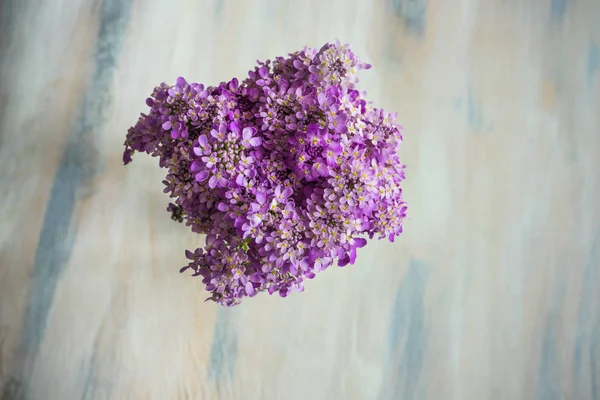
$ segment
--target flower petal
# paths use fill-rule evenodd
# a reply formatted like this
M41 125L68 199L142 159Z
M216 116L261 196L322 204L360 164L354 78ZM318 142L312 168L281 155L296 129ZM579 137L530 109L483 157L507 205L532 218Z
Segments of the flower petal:
M259 204L264 205L266 201L266 193L265 193L261 191L256 193L256 199Z
M262 144L262 139L257 137L254 137L249 140L250 145L253 145L251 146L256 147Z
M288 187L281 193L281 197L284 199L288 198L293 192L292 188Z
M262 66L258 71L259 74L263 79L268 77L268 71L266 67Z
M363 247L367 244L367 240L364 238L354 238L354 246L357 248L361 248Z
M248 218L249 222L252 227L255 227L259 225L262 221L262 219L256 214L251 214Z
M206 170L205 170L198 172L195 176L196 181L200 182L204 181L208 178L209 174L210 173Z
M192 172L199 172L202 168L202 162L201 162L197 160L193 162L192 163L190 168Z
M245 286L245 290L247 295L249 296L253 296L255 294L255 290L253 284L249 281L248 281Z

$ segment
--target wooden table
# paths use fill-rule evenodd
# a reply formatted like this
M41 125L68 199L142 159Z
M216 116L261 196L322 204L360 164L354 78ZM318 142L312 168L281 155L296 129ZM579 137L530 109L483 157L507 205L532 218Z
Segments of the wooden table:
M95 399L600 399L600 3L596 0L483 1L401 0L210 1L90 0L6 0L0 8L0 189L0 399ZM404 234L395 244L375 241L359 252L358 264L344 269L331 268L307 285L306 292L284 299L262 295L229 310L207 302L201 281L176 272L185 262L183 248L195 248L201 239L168 218L157 160L141 156L125 169L120 161L125 132L146 108L144 101L156 84L182 77L211 84L245 74L257 59L271 58L309 46L317 47L336 38L353 44L356 53L375 67L361 73L361 86L378 106L397 111L406 131L402 156L408 167L405 194L410 208Z

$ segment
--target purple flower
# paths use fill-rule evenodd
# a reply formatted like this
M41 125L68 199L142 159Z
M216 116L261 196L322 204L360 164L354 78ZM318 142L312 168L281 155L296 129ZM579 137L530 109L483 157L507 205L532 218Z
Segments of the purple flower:
M305 163L311 160L311 157L305 152L301 152L297 157L297 163L298 167L302 167Z
M326 160L327 164L329 167L333 167L337 166L338 162L338 157L341 153L342 152L342 148L340 144L339 143L331 142L325 152Z
M219 163L219 159L216 153L212 153L210 156L206 156L201 159L205 164L208 169L212 168L218 161Z
M218 171L210 177L208 184L209 188L213 189L217 187L217 186L223 188L223 187L227 187L228 181L224 178L222 172Z
M225 141L227 136L227 128L226 124L222 123L219 126L218 130L212 129L210 132L211 136L221 142Z
M259 146L262 142L261 138L252 136L255 135L257 131L257 129L253 127L251 128L247 127L243 129L242 134L242 143L246 148Z
M284 203L287 198L293 193L293 191L290 187L286 187L286 188L282 190L281 186L279 185L275 188L274 195L274 200L278 203Z
M310 125L308 129L307 130L306 142L310 145L314 147L323 145L325 142L324 137L325 136L321 135L321 132L316 125Z
M266 212L265 207L259 205L253 202L250 208L250 212L252 212L248 215L249 225L255 227L261 224L266 217L267 216Z
M184 222L194 232L207 235L205 246L185 253L189 263L181 269L201 279L212 300L224 306L235 306L244 298L265 292L285 297L295 291L303 291L305 280L312 279L335 262L340 266L356 263L358 249L366 244L364 237L394 240L403 230L406 208L400 187L406 175L398 154L403 128L395 123L396 115L374 107L356 87L358 70L371 68L358 59L348 46L335 41L317 49L305 48L288 56L258 63L245 80L234 79L212 86L188 82L180 76L174 85L160 84L145 102L149 108L127 132L122 162L129 164L135 152L145 152L158 159L160 167L165 168L164 191L173 199L168 208L173 220Z
M314 268L315 272L319 272L323 271L327 268L328 268L331 263L331 258L327 257L317 257L314 261Z
M344 113L342 112L338 112L335 116L335 117L330 120L329 127L331 129L338 133L346 133L348 130L346 124L348 120L348 116Z
M326 164L324 163L319 159L313 163L311 171L313 179L317 179L321 177L328 177L329 175L329 170Z

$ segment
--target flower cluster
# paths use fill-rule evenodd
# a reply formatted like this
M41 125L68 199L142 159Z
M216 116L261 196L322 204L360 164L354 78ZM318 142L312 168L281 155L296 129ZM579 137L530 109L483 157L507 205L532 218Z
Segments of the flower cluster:
M185 252L190 263L180 271L191 270L194 276L201 276L211 299L227 307L238 304L242 298L266 291L270 294L277 292L284 297L294 290L302 292L305 278L310 279L336 262L341 267L355 262L357 249L366 245L366 237L393 238L401 233L406 209L399 183L404 179L404 168L398 156L402 128L394 122L397 115L373 107L356 88L358 70L371 68L353 54L348 46L335 42L318 49L305 48L288 56L260 62L241 83L236 78L213 88L178 78L175 85L160 84L146 101L150 109L127 133L123 158L125 164L129 163L134 152L145 152L159 158L161 167L167 170L164 190L175 200L167 207L173 219L185 223L194 232L207 235L205 247Z

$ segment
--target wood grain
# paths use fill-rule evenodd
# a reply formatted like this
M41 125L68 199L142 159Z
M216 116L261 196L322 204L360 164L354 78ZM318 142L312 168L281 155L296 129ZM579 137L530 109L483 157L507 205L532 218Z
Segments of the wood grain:
M597 0L482 1L401 0L251 1L197 0L157 1L145 0L5 0L0 7L0 307L0 399L88 399L600 399L600 4ZM202 282L176 272L185 261L182 249L196 247L200 239L169 219L160 182L163 174L153 159L138 156L132 166L122 167L121 156L125 131L145 109L144 100L156 84L185 76L188 80L214 83L245 74L257 59L273 58L308 45L317 47L336 38L352 44L356 53L375 67L361 74L361 85L378 106L397 111L406 131L402 155L408 167L405 191L410 210L404 234L395 244L375 241L360 252L356 266L330 269L290 298L259 296L232 310L205 303Z

